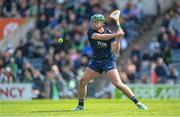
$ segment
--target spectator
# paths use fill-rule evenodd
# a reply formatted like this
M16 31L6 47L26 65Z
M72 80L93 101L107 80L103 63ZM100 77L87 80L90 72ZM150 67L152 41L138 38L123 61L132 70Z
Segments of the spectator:
M170 47L165 47L163 54L163 58L164 62L168 65L172 62L172 58L171 49Z
M141 60L137 57L139 56L135 55L132 57L132 62L136 67L136 71L139 72L141 67Z
M155 72L158 78L158 83L166 83L168 75L168 70L167 72L168 69L164 62L162 58L158 58L157 62L157 66L155 68Z
M143 52L142 59L142 61L146 61L147 62L152 60L152 58L148 50L148 49L145 48Z
M5 79L6 77L5 82L8 83L14 83L15 81L15 79L12 72L10 67L6 67L5 72Z
M179 73L178 72L173 66L170 66L169 70L168 81L167 82L173 85L174 84L176 83L178 76Z
M174 15L170 21L169 25L169 29L171 33L174 31L177 33L175 34L180 34L180 12L176 10L175 12L174 10Z
M162 54L160 48L156 48L154 53L153 56L153 61L157 61L159 57L160 58L164 56Z
M72 48L76 50L78 52L82 51L82 50L84 46L83 42L82 41L81 39L80 41L81 37L80 39L80 34L79 33L75 33L74 37L74 41L71 42L71 44Z
M90 46L90 45L87 40L85 40L85 44L83 49L82 50L82 55L84 55L90 57L92 56L93 52Z
M167 12L164 17L161 25L167 29L169 25L170 21L170 16Z
M162 41L163 36L166 32L167 34L167 31L165 27L163 26L162 25L159 29L159 31L157 35L157 40L160 44Z
M0 68L0 83L7 83L7 79L8 81L6 74L5 73L5 69L1 67Z
M14 81L18 81L17 76L18 70L18 66L15 62L14 58L12 58L11 57L10 62L7 66L11 69L12 76L13 74Z
M32 76L33 76L32 83L32 89L34 93L35 95L36 93L37 98L42 98L42 91L44 79L43 75L39 72L40 71L35 69L31 72L33 73Z
M141 52L139 46L140 45L135 45L131 53L131 59L133 56L137 56L138 59L141 59Z
M158 42L156 37L153 37L152 40L149 45L149 50L153 55L157 49L158 48L160 47L160 43Z
M127 64L126 72L127 74L128 79L130 83L135 83L135 78L136 70L136 66L129 60Z
M162 39L161 43L160 44L161 52L162 50L163 52L166 47L170 47L171 45L170 40L167 33L164 33Z
M41 30L42 32L43 30L47 25L48 27L49 22L45 15L46 14L41 14L37 19L37 28Z

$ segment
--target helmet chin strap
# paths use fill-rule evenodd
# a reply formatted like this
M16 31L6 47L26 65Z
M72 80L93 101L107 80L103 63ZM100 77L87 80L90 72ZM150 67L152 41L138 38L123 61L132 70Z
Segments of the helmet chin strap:
M98 30L102 28L104 25L104 23L102 24L101 25L98 29Z
M97 30L101 29L103 26L104 25L100 26Z
M104 25L100 26L97 30L99 33L100 30L103 26ZM101 31L100 33L102 33ZM104 30L103 31L104 33Z
M103 24L98 28L92 28L98 30L99 30L105 25Z

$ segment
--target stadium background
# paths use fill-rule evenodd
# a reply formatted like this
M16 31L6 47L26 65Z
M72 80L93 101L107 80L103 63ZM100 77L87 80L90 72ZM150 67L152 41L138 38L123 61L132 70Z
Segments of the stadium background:
M68 98L77 98L77 92L79 80L83 73L83 69L87 66L88 62L92 55L92 51L87 40L86 30L88 29L90 16L96 13L101 13L105 15L106 19L106 26L115 32L116 27L115 23L108 16L113 10L120 9L122 11L120 19L122 26L126 33L121 42L121 50L117 56L118 69L123 82L131 86L137 97L144 98L180 98L180 90L179 86L180 80L179 74L180 70L180 0L93 0L8 0L0 0L0 100L7 100L55 99ZM124 98L124 96L113 87L108 78L104 74L88 85L88 97L95 98ZM57 43L58 35L64 39L63 43Z

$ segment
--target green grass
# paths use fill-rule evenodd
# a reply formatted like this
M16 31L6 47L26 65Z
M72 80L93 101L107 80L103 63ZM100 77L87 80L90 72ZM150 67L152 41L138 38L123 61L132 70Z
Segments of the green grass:
M85 103L86 107L84 111L76 112L72 111L72 110L77 104L77 100L70 100L72 99L66 100L61 99L56 101L52 100L43 100L23 101L0 101L0 116L45 116L72 117L180 117L180 100L143 100L143 104L144 103L148 106L149 110L148 111L144 111L140 110L129 100L124 100L118 99L114 100L108 99L87 99Z

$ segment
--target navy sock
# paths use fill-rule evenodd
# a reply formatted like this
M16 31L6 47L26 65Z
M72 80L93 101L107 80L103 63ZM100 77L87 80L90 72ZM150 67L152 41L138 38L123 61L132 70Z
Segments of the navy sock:
M84 99L79 99L79 104L77 105L84 107Z
M137 98L134 96L130 99L136 104L139 102Z

